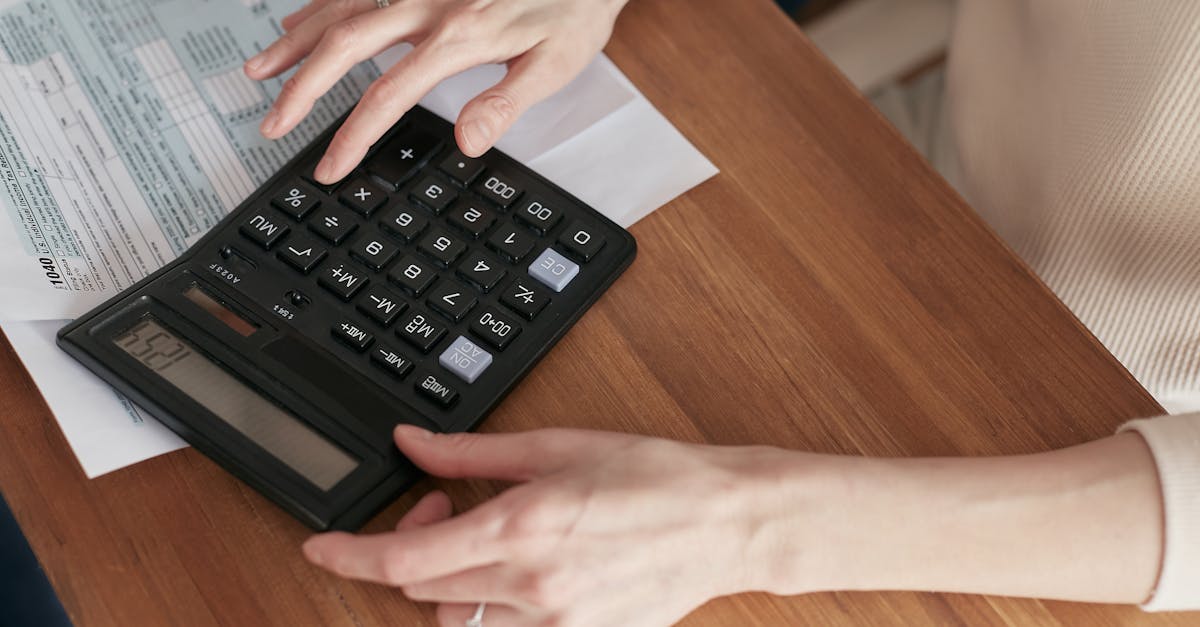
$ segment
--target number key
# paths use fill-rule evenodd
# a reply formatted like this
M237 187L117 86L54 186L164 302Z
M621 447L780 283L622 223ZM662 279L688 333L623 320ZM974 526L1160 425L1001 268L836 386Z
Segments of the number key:
M458 275L482 288L486 292L490 291L507 273L498 263L479 252L474 252L465 258L463 262L458 266Z
M603 237L597 234L595 230L579 221L574 221L561 234L558 241L568 252L585 262L589 261L603 248L605 241Z
M502 174L498 175L494 173L484 177L471 188L488 200L505 209L511 206L522 194L522 190L511 183L511 179Z
M517 219L535 229L540 233L544 234L554 227L562 217L562 211L549 206L537 199L532 199L520 210L515 213Z
M439 214L447 208L457 197L457 193L450 189L448 185L432 177L425 177L415 186L410 194L410 198L428 207Z
M494 212L486 207L481 203L473 202L463 199L458 202L448 215L447 220L453 226L467 233L473 238L477 238L489 229L496 219Z
M469 288L455 281L443 281L439 286L433 289L428 296L427 303L434 309L456 322L462 319L476 304L476 300Z
M377 234L368 234L360 239L351 250L351 255L364 263L373 270L379 271L391 261L399 251L398 247Z
M408 255L395 265L388 273L388 280L416 296L418 296L430 286L437 277L436 270L430 266Z
M535 238L526 231L516 229L511 226L502 226L487 240L487 246L500 254L514 263L525 257L533 248L536 242Z
M429 220L411 208L401 205L385 213L380 222L384 229L402 239L406 242L410 242L420 234L429 225Z
M432 229L419 243L417 248L444 266L450 265L467 250L467 244L463 241L452 236L440 229Z

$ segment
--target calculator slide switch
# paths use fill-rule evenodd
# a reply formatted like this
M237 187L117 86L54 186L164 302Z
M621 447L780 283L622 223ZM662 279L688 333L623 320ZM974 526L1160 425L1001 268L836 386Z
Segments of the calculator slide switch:
M460 335L440 356L439 363L467 383L474 383L492 363L492 355L465 337Z
M556 292L561 292L579 272L579 266L554 250L547 247L529 267L529 274L534 278Z

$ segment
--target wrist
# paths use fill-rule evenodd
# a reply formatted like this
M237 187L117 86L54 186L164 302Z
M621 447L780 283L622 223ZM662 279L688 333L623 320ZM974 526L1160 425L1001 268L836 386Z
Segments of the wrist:
M1161 548L1161 504L1153 461L1145 444L1135 434L1125 434L1069 449L1036 455L978 458L885 459L815 455L776 450L760 454L753 471L747 473L748 492L754 495L746 556L759 566L749 569L748 588L786 594L826 590L898 589L980 593L1113 602L1142 602L1155 582Z

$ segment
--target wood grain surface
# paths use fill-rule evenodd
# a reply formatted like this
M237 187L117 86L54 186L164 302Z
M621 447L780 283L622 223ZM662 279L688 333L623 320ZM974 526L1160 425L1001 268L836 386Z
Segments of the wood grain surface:
M722 169L721 174L634 226L641 254L631 269L488 420L482 431L514 431L554 425L621 430L711 443L766 443L822 452L874 455L981 455L1041 451L1103 437L1126 419L1160 411L1151 398L768 0L641 0L630 3L607 51L651 101ZM89 481L84 478L56 424L7 344L0 348L0 486L72 618L79 626L202 625L434 625L432 606L411 604L393 589L338 580L308 565L297 550L308 530L193 450L174 453ZM780 598L757 594L715 600L685 619L684 625L1050 625L1195 624L1195 616L1142 614L1137 608L923 593L839 593ZM504 488L489 482L427 482L416 493L440 484L462 509ZM408 495L370 523L368 532L389 529L414 500Z

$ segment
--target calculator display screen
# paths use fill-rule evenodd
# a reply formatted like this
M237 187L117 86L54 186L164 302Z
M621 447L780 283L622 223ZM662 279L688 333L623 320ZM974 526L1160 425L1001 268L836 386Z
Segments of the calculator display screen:
M152 371L206 408L223 421L321 489L329 490L358 466L355 459L302 422L253 390L151 318L147 318L113 340L116 345Z

